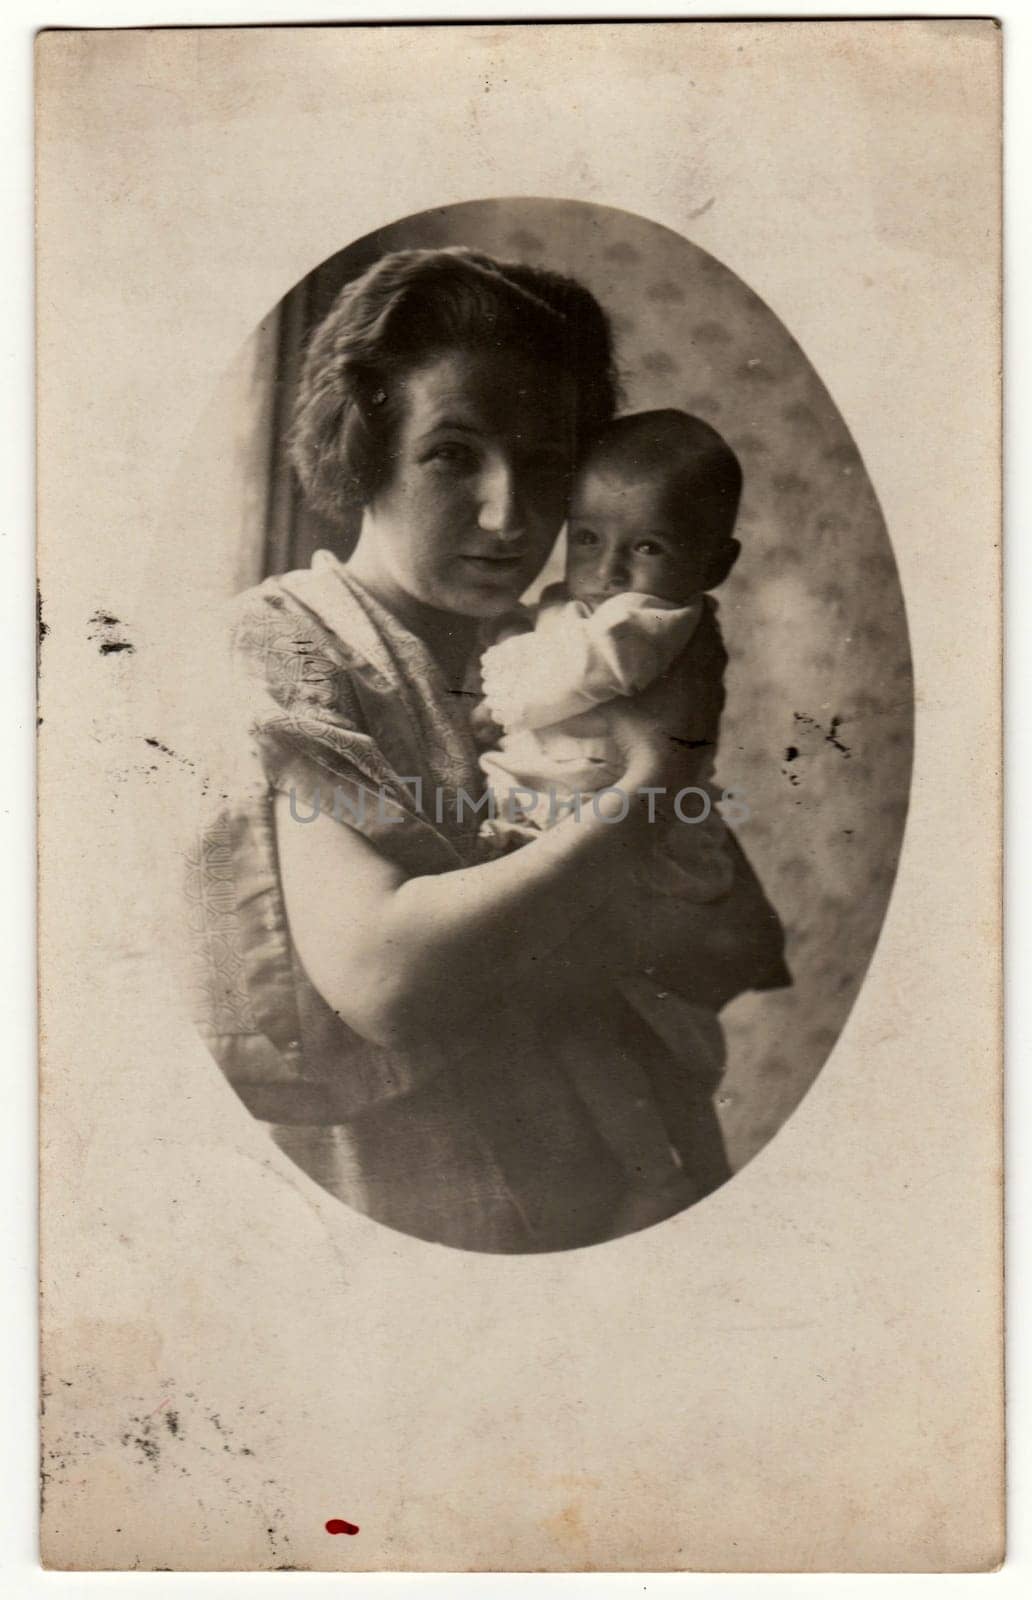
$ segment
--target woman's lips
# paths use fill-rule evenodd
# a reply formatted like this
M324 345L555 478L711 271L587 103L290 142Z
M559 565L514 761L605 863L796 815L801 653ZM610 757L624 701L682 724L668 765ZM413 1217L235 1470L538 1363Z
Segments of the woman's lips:
M526 559L526 551L521 551L514 554L497 555L493 556L466 555L461 558L476 570L488 574L505 575L522 566Z

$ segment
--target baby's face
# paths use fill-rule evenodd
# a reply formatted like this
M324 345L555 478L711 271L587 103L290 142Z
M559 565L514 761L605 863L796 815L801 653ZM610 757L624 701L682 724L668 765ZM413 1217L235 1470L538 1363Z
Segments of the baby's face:
M685 605L705 588L713 549L712 532L703 529L693 538L691 503L683 484L658 475L631 480L611 470L589 467L582 472L573 490L567 522L566 584L571 597L596 606L617 593L638 592Z

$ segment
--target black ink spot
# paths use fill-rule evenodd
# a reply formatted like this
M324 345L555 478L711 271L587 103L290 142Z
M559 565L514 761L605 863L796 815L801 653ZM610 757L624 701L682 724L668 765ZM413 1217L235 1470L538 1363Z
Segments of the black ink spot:
M128 640L110 637L110 630L123 626L118 618L107 612L99 611L90 616L91 631L87 634L91 640L96 639L98 630L101 636L98 646L99 652L103 655L122 653L134 653L135 648Z
M842 719L840 715L833 716L829 727L826 731L817 720L805 713L793 712L793 719L800 724L819 733L825 742L829 744L838 751L846 759L850 758L852 753L850 748L838 737L838 731L842 724Z
M825 739L846 758L851 757L851 750L844 742L837 737L837 731L841 724L842 719L837 716L832 718L830 727Z
M121 1442L124 1447L134 1446L140 1451L141 1457L157 1469L160 1458L160 1446L154 1435L154 1425L150 1418L132 1417L130 1421L140 1429L137 1434L130 1430L121 1434Z
M156 738L152 737L145 737L144 742L148 745L170 758L178 761L194 771L194 763L187 758L179 754ZM153 766L150 770L156 770Z
M798 748L794 746L790 746L786 748L785 756L785 760L790 762L798 758L799 754Z

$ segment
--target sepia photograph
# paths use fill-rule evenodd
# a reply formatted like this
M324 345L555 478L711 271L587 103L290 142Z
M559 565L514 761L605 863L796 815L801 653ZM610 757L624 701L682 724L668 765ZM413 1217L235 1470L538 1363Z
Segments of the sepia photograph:
M699 246L643 218L590 203L519 198L446 206L381 228L315 267L265 318L214 398L190 474L209 485L213 460L232 463L222 493L240 496L232 559L261 580L243 589L227 624L226 667L237 698L209 701L211 747L240 758L219 772L184 882L196 1022L229 1082L286 1155L337 1198L392 1228L457 1248L515 1253L592 1245L659 1222L710 1195L771 1138L820 1072L865 975L894 878L908 800L913 694L904 606L888 531L857 447L805 353L751 289Z
M42 1534L43 1564L73 1573L899 1573L991 1571L1004 1558L1000 992L1000 28L989 19L46 29L36 38Z

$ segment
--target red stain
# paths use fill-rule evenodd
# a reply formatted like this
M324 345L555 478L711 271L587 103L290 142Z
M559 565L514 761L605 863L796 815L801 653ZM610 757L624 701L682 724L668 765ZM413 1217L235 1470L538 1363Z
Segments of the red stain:
M333 1535L340 1534L355 1535L360 1531L358 1526L340 1518L332 1518L325 1525L327 1532Z

